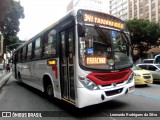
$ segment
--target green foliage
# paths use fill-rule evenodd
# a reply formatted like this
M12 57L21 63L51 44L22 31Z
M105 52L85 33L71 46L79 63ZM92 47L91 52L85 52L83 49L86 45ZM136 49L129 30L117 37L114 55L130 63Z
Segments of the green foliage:
M9 3L11 1L9 0L0 0L0 25L1 25L3 20L4 20L6 14L8 14L11 9L10 7L11 7Z
M133 60L134 62L138 60L139 58L143 58L147 55L147 51L151 49L152 48L159 46L160 44L159 37L160 39L160 24L158 23L150 22L149 20L139 19L132 19L134 20L129 20L126 22L128 27L131 34L131 42L132 52Z
M15 44L13 43L18 41L14 38L18 39L16 36L19 31L19 23L20 25L19 19L25 18L24 17L23 11L24 13L23 7L19 4L21 3L13 0L0 0L0 26L0 30L2 33L4 37L4 46L8 46L12 44ZM5 50L5 47L4 48Z
M10 51L17 48L19 45L20 41L18 37L16 36L10 36L7 41L6 44L9 45L5 48L8 49L5 51Z

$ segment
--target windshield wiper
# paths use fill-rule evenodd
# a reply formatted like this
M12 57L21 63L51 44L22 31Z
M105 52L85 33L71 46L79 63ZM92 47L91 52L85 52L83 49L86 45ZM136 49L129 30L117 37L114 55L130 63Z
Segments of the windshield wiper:
M94 26L96 30L99 35L100 39L105 43L106 43L109 48L110 46L110 51L108 51L110 54L110 58L112 56L113 57L114 52L113 54L113 49L110 37L109 38L109 34L107 31L106 35L99 26L100 25L95 24Z
M100 25L96 25L96 23L94 26L96 30L99 35L99 37L100 37L103 42L104 40L104 43L106 43L111 46L111 42L110 42L109 38L107 38L106 34L105 34L99 26Z

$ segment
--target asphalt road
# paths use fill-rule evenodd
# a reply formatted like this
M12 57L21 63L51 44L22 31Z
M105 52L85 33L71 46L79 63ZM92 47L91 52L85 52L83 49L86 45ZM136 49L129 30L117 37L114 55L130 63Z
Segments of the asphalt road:
M152 111L160 111L160 84L151 84L147 86L144 86L136 87L134 92L125 96L102 104L90 106L80 110L73 107L73 106L66 103L58 100L50 101L46 99L44 94L43 94L39 91L32 88L28 86L23 84L21 86L12 76L7 83L2 89L0 92L0 111L17 111L21 112L28 111L51 111L49 112L44 112L44 114L48 114L55 117L49 117L45 118L46 120L53 119L61 120L66 119L70 120L73 119L80 119L89 120L93 119L97 120L132 120L130 119L139 120L156 120L160 119L160 117L119 117L110 115L110 113L119 112L125 113L130 111L130 113L133 113L137 111L144 112L142 111L147 111L152 113ZM18 119L16 118L11 118L16 120ZM20 119L25 119L23 118L17 118ZM0 119L6 119L4 118L0 118Z

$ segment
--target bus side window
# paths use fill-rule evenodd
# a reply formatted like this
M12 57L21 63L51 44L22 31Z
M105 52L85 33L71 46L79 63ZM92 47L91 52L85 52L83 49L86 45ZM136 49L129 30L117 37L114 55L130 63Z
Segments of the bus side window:
M57 51L57 41L56 32L57 31L53 30L49 33L49 42L50 46L49 53L51 55L55 55Z
M34 45L33 48L33 59L37 59L41 58L42 51L41 38L40 37L36 39L33 45Z
M28 43L30 44L26 47L28 47L27 52L27 61L30 61L31 60L32 50L32 43Z
M17 59L18 57L17 62L21 62L21 55L22 49L21 49L18 51L17 51L16 55L17 53Z
M56 53L56 48L57 44L56 39L56 32L57 31L53 30L43 36L43 57L50 57L55 55Z
M22 60L22 55L23 49L21 48L19 52L19 57L18 58L20 63Z
M24 47L22 53L22 61L26 61L26 47Z
M42 52L43 50L42 56L44 57L48 57L48 33L44 35L43 34L42 41L43 44L42 45Z

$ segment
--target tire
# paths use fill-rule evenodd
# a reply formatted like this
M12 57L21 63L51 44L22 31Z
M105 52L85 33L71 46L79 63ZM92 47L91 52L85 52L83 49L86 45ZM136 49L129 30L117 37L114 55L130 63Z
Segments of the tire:
M53 100L54 96L52 83L50 82L48 82L45 86L45 93L48 99Z

